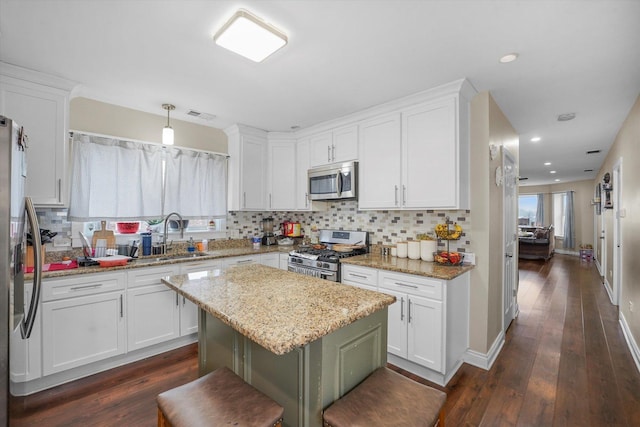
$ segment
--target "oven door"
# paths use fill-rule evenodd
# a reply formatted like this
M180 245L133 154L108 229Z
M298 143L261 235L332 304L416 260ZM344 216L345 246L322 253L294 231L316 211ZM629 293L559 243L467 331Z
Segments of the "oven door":
M289 260L288 267L288 271L300 274L314 277L335 282L339 281L338 271L333 272L333 271L324 270L292 263Z
M357 195L357 162L347 162L340 164L332 165L315 168L308 171L308 189L311 200L355 199Z

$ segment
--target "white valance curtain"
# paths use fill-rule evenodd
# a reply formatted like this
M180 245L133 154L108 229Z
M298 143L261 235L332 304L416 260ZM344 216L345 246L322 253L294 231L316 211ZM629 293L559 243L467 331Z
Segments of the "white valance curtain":
M155 144L119 140L112 138L74 133L72 152L72 168L69 218L73 221L89 221L101 219L122 220L156 219L174 211L178 212L185 218L199 218L222 217L226 216L226 156L175 147L167 147Z

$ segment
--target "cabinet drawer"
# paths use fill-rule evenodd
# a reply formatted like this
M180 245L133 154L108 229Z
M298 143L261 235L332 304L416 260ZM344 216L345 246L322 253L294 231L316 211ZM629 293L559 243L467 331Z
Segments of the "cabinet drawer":
M152 285L161 284L161 278L163 277L177 274L178 266L159 266L159 267L139 269L128 272L128 288Z
M219 259L214 260L206 260L182 264L180 267L180 274L186 274L198 272L210 271L218 269L222 269L224 263Z
M376 290L378 283L378 271L374 269L352 265L345 264L341 266L342 270L342 283L347 284L359 284L369 286Z
M379 274L379 288L387 289L437 300L442 300L443 290L443 283L441 280L406 274L381 271Z
M237 257L225 258L223 264L224 268L232 266L241 265L255 264L259 263L259 255L248 255L246 256L241 256Z
M96 294L111 291L124 289L126 280L124 271L116 273L103 273L88 275L82 275L71 278L44 280L42 288L42 301L49 301L80 296Z

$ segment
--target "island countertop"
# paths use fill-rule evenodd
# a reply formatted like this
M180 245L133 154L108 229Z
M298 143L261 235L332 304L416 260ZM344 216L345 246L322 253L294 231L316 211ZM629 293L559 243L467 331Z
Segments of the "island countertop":
M381 293L341 284L260 265L247 265L212 271L170 276L161 279L165 284L196 304L202 309L273 353L281 355L318 339L390 305L395 301L395 297Z

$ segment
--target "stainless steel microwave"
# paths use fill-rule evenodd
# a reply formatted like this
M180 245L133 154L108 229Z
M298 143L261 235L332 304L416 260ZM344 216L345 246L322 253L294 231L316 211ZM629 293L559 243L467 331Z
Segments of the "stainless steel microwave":
M309 196L311 200L357 199L357 190L358 162L351 161L312 168L308 170L308 184Z

